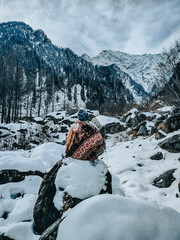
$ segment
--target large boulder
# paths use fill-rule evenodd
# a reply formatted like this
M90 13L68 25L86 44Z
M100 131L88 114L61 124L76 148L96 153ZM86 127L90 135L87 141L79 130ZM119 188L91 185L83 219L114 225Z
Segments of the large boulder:
M147 127L143 125L141 125L136 135L139 136L146 136L148 134Z
M177 130L180 129L180 113L176 113L178 114L175 114L171 116L166 119L161 123L159 124L157 128L158 130L162 130L167 133L169 133Z
M44 179L42 183L39 191L39 195L34 208L34 227L35 231L41 234L51 225L58 219L61 219L62 215L70 208L72 208L85 199L99 194L106 193L112 193L111 179L111 175L108 170L106 165L100 160L96 160L95 162L85 161L68 158L58 162L55 165L47 174Z
M175 131L179 129L180 129L180 113L176 113L178 114L173 114L175 115L171 116L164 121L164 123L167 127L170 133L171 132Z
M133 119L132 117L131 123L132 121L132 126L135 127L140 123L146 120L146 115L142 113L137 114Z
M124 124L123 126L120 121L116 118L100 115L100 116L93 118L92 121L95 125L99 128L102 135L104 138L106 135L107 134L112 134L120 132L125 130Z
M125 121L127 126L130 127L135 127L137 126L142 122L146 120L147 120L147 118L145 114L140 112L135 108L132 109L132 110L127 113L122 117L122 121Z
M34 214L33 212L34 218L34 230L41 234L44 231L59 218L59 211L54 207L53 200L54 197L56 192L55 184L54 184L56 176L58 170L61 166L62 165L62 161L58 161L54 166L45 176L39 190L39 195L34 208Z
M168 138L162 142L158 144L161 148L167 150L169 152L173 152L175 153L180 152L180 134L177 134L173 136L169 138Z
M171 116L175 115L176 114L180 114L180 107L176 107L172 109L171 112Z

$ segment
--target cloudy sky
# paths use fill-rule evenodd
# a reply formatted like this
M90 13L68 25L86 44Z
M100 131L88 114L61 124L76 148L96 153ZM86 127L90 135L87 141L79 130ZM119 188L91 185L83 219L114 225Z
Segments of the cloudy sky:
M53 43L60 47L69 47L79 55L86 53L91 56L95 56L104 49L118 50L124 52L135 54L150 53L157 53L162 52L163 48L168 48L173 44L175 40L180 39L180 0L0 0L0 22L15 21L22 21L28 24L34 29L43 29Z

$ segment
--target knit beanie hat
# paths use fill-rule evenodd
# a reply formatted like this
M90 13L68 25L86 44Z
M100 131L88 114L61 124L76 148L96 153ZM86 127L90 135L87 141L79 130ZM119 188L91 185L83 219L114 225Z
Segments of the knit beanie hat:
M86 110L82 109L80 109L78 113L78 119L82 121L87 121L88 119L88 114Z

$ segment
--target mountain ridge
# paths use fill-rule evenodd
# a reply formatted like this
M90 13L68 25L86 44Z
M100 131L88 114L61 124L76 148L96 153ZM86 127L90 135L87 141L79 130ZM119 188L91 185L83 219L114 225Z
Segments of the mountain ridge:
M59 48L51 43L51 42L43 31L39 30L33 30L30 26L20 22L0 23L0 56L5 73L3 76L0 84L4 86L5 92L8 91L6 84L7 83L12 87L11 91L14 91L13 84L8 76L10 73L8 69L10 67L13 72L21 68L21 72L26 75L21 74L22 84L18 83L19 89L16 91L21 91L18 105L15 104L18 109L24 104L20 101L34 103L30 108L37 109L37 105L41 106L48 112L51 107L52 111L57 104L54 104L60 100L57 108L65 108L65 104L68 108L77 107L81 107L77 101L77 95L79 94L80 98L80 102L83 102L83 106L94 109L105 108L110 104L115 107L119 104L120 109L124 109L125 105L134 102L133 98L128 89L123 85L123 72L121 77L115 72L120 71L112 66L96 66L80 57L68 48ZM2 92L2 99L0 99L0 104L4 101L8 101ZM2 106L5 107L9 105L11 109L12 103L8 103ZM77 94L77 85L81 86ZM4 75L8 77L4 82L3 78ZM8 112L8 109L4 109L3 112ZM16 76L15 72L11 75ZM12 101L17 101L17 99L13 99ZM12 59L14 59L14 63L12 63ZM17 77L17 81L21 78Z
M135 54L130 54L119 51L105 50L101 51L97 56L93 57L92 58L85 54L81 56L88 61L92 62L95 65L100 65L107 66L112 64L116 64L117 67L122 71L129 75L134 82L142 86L143 89L147 96L156 93L155 88L156 90L156 70L158 63L162 61L163 59L163 55L161 54L143 54L139 55ZM138 101L136 92L131 90L131 94L132 93L134 98ZM125 86L130 89L130 88L126 82Z

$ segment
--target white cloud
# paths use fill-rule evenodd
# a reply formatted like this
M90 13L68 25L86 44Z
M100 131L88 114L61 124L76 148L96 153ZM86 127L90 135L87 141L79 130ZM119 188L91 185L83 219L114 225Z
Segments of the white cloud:
M162 51L163 47L167 47L173 43L175 39L180 38L180 4L179 0L118 0L53 0L49 1L45 0L0 0L0 22L9 21L23 21L31 26L35 29L43 29L48 36L56 45L64 47L69 47L79 55L85 52L92 56L97 54L104 49L108 49L124 51L131 53L140 54L146 52L153 53Z

